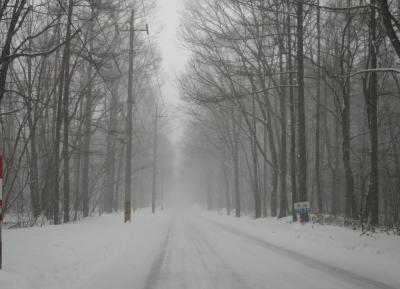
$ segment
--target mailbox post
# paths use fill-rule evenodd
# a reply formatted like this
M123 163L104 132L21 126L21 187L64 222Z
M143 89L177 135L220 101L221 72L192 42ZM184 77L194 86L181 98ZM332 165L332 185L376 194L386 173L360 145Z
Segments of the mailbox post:
M310 202L306 201L304 202L299 202L294 204L294 207L296 214L300 215L300 220L302 220L301 215L308 214L312 211L311 210Z

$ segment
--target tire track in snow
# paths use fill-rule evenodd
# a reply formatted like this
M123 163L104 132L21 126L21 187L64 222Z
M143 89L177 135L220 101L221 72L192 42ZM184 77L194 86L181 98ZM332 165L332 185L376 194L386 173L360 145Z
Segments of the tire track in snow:
M357 286L354 288L373 289L400 289L389 285L349 271L320 261L291 250L284 248L252 235L248 234L229 226L221 223L217 221L204 218L206 220L211 224L213 224L251 243L280 254L292 259L300 263L331 276L334 276Z
M227 277L232 284L235 284L233 288L242 289L252 289L243 279L236 271L234 271L211 244L209 239L205 237L204 233L201 229L192 227L192 230L196 233L191 234L193 243L194 243L197 254L200 258L204 268L208 273L214 284L218 284L219 279L221 275ZM216 272L211 269L214 269L209 266L210 263L219 264L220 271ZM211 257L217 261L215 262L209 262Z
M211 243L210 236L206 236L205 231L207 227L199 226L198 221L204 222L196 218L190 218L184 219L174 218L169 226L168 233L159 250L160 250L153 262L146 279L143 289L171 288L172 289L203 288L213 288L248 289L252 289L241 277L220 255Z
M148 274L145 282L144 289L153 289L157 288L158 284L159 279L160 281L160 276L166 255L168 244L170 239L171 231L171 222L168 229L168 232L162 244L160 251L154 261Z

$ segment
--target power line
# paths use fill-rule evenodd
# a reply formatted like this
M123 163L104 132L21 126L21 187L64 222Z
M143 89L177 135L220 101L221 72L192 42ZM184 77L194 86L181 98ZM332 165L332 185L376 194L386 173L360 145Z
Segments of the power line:
M162 93L161 88L158 71L155 65L155 63L153 63L153 68L156 75L156 79L159 92L161 100L164 106L165 106L165 103L164 98ZM150 49L151 56L155 62L155 57L153 48L150 37L149 33L147 33L147 36ZM147 22L147 16L146 9L144 4L144 0L141 0L143 8L144 18L146 24Z

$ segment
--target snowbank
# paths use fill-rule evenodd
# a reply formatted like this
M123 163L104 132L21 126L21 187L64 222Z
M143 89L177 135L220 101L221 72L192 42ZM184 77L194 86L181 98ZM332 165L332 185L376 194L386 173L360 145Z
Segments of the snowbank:
M282 248L325 263L393 286L400 289L400 236L377 233L370 235L363 235L358 231L343 227L327 225L291 223L288 219L282 219L270 218L254 220L246 217L242 218L238 218L214 213L208 212L202 214L205 218L243 233Z
M3 230L3 268L0 272L0 289L33 289L118 288L118 282L127 282L124 280L120 280L116 274L106 279L111 283L105 284L102 277L102 284L96 284L99 276L104 276L110 268L123 274L125 270L130 270L128 276L132 276L138 283L144 282L147 272L142 271L149 267L154 257L154 247L158 248L168 228L169 216L163 214L151 215L148 210L136 212L133 216L132 223L123 224L123 215L119 214L104 215L100 217L89 218L78 222L56 226L35 227L26 229Z

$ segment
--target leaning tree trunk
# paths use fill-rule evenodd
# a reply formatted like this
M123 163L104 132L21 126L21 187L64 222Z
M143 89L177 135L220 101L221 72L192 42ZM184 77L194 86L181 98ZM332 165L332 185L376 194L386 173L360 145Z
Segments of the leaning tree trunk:
M390 10L388 0L378 0L380 6L379 6L383 22L383 24L385 28L386 34L391 42L394 49L398 57L400 58L400 41L398 37L394 28L392 20L395 19L391 13Z
M10 55L11 55L12 40L15 35L17 30L22 26L22 22L18 21L22 21L26 18L21 16L22 12L26 13L30 12L25 9L26 0L22 0L20 1L15 1L12 11L10 20L4 43L2 47L2 51L0 57L1 64L0 71L0 108L6 89L6 85L8 70L11 63ZM4 15L1 15L1 21Z

